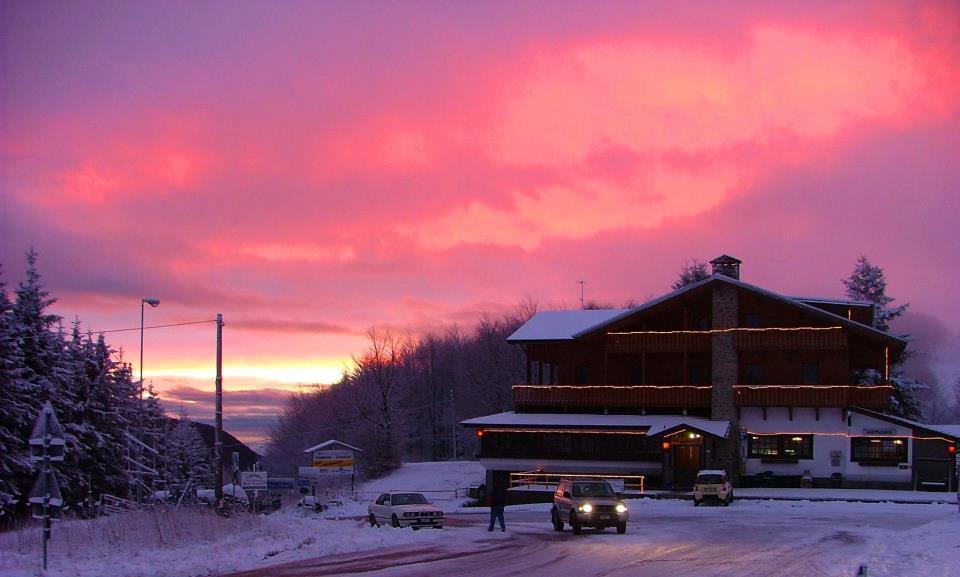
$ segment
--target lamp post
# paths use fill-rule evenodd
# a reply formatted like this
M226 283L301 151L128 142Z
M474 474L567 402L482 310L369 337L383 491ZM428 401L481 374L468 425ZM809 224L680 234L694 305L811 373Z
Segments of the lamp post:
M143 389L143 351L144 329L144 304L148 304L153 308L157 307L160 303L159 299L155 298L143 298L141 301L141 316L140 339L140 369L139 392L141 401L142 401Z

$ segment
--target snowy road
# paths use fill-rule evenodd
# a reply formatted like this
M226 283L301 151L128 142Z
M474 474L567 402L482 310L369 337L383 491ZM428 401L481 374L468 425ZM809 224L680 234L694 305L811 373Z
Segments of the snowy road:
M854 576L861 563L871 564L871 575L884 573L884 569L907 568L908 575L947 575L947 568L938 563L924 566L923 551L889 554L890 546L929 539L923 528L932 521L950 519L957 524L955 508L885 504L740 502L729 508L713 507L694 508L687 502L646 502L634 508L627 535L585 529L582 536L574 536L569 529L559 534L550 529L545 511L508 511L508 533L486 533L484 514L454 514L443 538L433 543L299 561L231 575L235 577L300 577L330 575L379 575L397 577L444 575L497 577L542 575L615 577L794 576ZM960 563L960 546L954 533L938 546L949 548Z

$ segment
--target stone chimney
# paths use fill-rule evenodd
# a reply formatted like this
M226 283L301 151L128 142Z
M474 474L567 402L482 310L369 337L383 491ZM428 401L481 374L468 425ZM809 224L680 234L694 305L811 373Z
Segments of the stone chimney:
M725 254L710 261L712 268L712 274L722 274L728 277L739 280L740 276L740 265L742 261Z

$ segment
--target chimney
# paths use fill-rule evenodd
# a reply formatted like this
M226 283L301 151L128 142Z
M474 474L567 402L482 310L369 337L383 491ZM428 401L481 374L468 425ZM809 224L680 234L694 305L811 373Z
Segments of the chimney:
M725 254L710 261L712 268L712 274L722 274L728 277L739 280L740 276L740 265L742 261Z

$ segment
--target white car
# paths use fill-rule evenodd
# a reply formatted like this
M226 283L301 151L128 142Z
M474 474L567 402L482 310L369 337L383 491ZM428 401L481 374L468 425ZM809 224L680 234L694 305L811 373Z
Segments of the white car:
M700 470L697 476L694 487L694 505L698 506L705 501L712 500L726 506L730 505L734 499L733 488L731 483L724 470Z
M443 514L442 510L430 504L422 494L410 492L389 492L380 495L375 501L369 505L369 520L371 527L389 523L393 527L406 527L411 526L415 528L430 526L436 528L443 528Z

